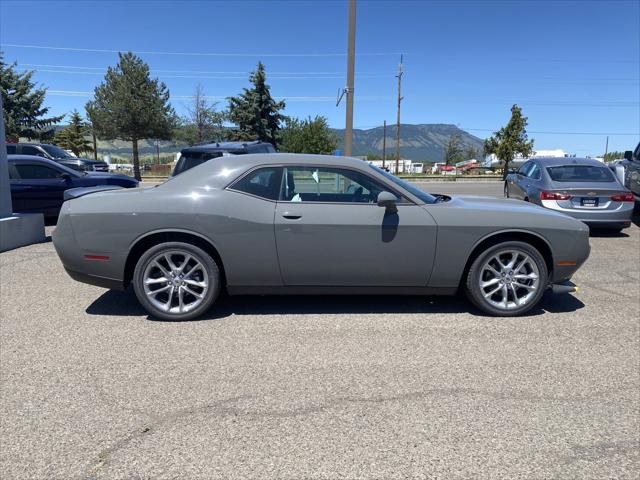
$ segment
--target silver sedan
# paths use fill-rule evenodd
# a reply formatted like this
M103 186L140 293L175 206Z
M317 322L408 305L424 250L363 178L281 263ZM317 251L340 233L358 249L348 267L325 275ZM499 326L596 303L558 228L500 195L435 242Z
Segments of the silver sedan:
M411 184L358 159L311 155L261 154L215 158L156 187L103 192L81 191L63 205L52 241L68 274L80 281L109 288L123 289L132 284L140 303L156 318L180 320L198 317L212 306L223 288L231 295L252 294L353 294L452 295L461 289L482 311L499 316L521 315L535 306L547 289L568 292L572 287L564 284L589 256L588 227L570 217L520 202L484 197L455 198L425 193Z
M630 226L634 207L634 195L620 183L606 166L596 160L579 158L540 158L530 160L524 163L519 170L508 175L504 187L505 197L523 200L566 214L582 221L593 228L603 228L619 231Z

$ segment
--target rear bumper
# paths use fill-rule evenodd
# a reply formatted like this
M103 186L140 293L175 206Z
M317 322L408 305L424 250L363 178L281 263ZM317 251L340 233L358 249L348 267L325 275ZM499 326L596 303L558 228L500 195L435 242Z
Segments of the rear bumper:
M574 208L570 209L560 207L556 201L541 201L542 206L549 209L563 213L583 222L591 227L608 228L624 228L630 226L630 224L634 209L634 202L624 202L619 208L611 210L604 209Z
M124 283L120 280L97 276L79 272L70 269L65 266L65 270L71 278L77 281L88 284L109 289L120 290L125 290Z

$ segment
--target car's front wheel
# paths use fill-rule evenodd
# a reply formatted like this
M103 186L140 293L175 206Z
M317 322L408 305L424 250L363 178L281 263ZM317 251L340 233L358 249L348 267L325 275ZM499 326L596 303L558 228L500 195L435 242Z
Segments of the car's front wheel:
M548 270L544 259L537 249L527 243L516 241L509 241L493 245L475 259L469 269L465 283L465 291L471 302L483 311L495 316L517 316L525 313L535 306L540 300L547 285Z
M133 277L133 284L136 295L140 303L152 316L166 320L188 320L199 316L208 310L219 295L221 279L220 270L214 259L205 251L192 244L180 242L167 242L152 247L141 256L136 265Z

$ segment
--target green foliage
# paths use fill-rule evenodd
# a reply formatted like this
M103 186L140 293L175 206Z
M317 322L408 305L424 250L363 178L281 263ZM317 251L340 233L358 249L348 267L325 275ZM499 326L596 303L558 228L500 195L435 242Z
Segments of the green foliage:
M295 118L287 120L285 127L280 134L282 139L280 147L280 151L294 153L323 154L330 154L334 152L337 147L338 140L334 133L329 128L327 119L321 115L314 118L310 117L304 120Z
M16 62L9 64L4 63L2 52L0 52L0 92L3 98L3 111L5 122L5 134L7 139L18 141L20 137L43 139L53 136L53 129L47 128L62 120L65 116L47 117L50 108L42 106L45 98L46 88L36 88L35 82L31 81L34 71L16 72Z
M518 154L525 158L530 156L533 150L534 140L529 140L526 132L527 118L523 116L521 108L514 104L511 109L511 117L507 125L496 132L489 138L485 140L484 149L486 154L495 154L498 159L504 163L503 175L505 179L509 169L509 164L514 158Z
M86 125L78 111L74 110L71 114L69 125L64 129L58 132L55 137L55 143L66 150L72 151L74 155L79 156L85 152L92 152L93 150L91 143L85 138L89 133Z
M94 89L94 99L86 104L86 108L88 116L98 137L109 140L118 139L132 141L134 176L140 180L140 165L138 151L138 141L145 138L170 139L176 122L176 115L169 103L169 92L165 84L156 79L150 78L148 65L140 58L132 53L119 53L119 63L114 67L109 67L103 83Z
M611 151L604 155L604 161L607 162L619 159L623 159L624 157L624 152L618 151Z
M259 140L271 143L277 147L281 142L280 136L281 124L288 119L279 112L285 108L285 101L277 102L272 98L269 85L266 84L266 74L263 63L259 62L256 71L251 73L250 80L253 85L250 89L244 88L244 92L237 96L229 98L229 120L237 125L238 129L230 132L233 140Z
M449 137L444 149L443 160L446 165L452 165L460 161L464 160L464 154L461 143L461 138L459 134L454 134Z
M210 103L207 99L202 85L198 84L195 89L192 104L187 108L188 114L181 118L179 127L175 131L175 136L178 141L184 142L190 145L207 141L220 141L225 140L226 134L223 124L226 117L226 112L216 110L216 103Z
M372 152L370 152L365 155L366 159L366 160L370 161L379 160L383 160L383 156L382 153ZM384 159L387 160L389 160L389 158ZM389 157L388 154L387 157Z

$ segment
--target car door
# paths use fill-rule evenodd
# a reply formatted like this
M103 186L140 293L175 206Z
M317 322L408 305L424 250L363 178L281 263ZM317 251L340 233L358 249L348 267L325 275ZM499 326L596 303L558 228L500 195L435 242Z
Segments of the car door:
M69 187L67 178L63 178L63 171L43 163L31 163L15 162L15 169L19 178L15 186L16 190L20 192L19 199L21 206L22 212L33 212L42 213L46 216L53 216L57 214L63 202L63 197L64 191Z
M524 199L525 194L523 188L523 183L527 178L527 173L531 165L531 161L524 163L518 170L514 177L515 177L510 187L510 194L511 198Z
M24 198L26 190L22 185L20 181L19 175L15 167L15 163L9 160L8 167L12 207L13 212L24 213Z
M393 188L359 171L340 167L285 166L281 192L275 214L275 233L280 269L284 284L290 286L423 286L427 284L433 263L437 230L435 221L425 209L401 197ZM382 191L389 191L398 197L397 212L393 213L376 204L377 196Z
M539 202L541 186L541 168L536 162L532 162L531 167L528 169L526 178L523 179L522 184L522 189L524 193L523 197L534 203Z

